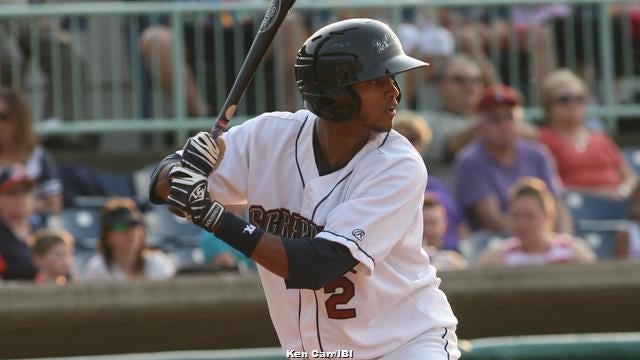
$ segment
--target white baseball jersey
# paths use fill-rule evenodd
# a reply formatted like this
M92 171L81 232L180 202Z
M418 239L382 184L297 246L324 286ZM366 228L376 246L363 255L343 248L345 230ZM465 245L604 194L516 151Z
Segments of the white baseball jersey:
M445 328L454 329L457 322L445 296L438 288L440 280L422 247L422 204L427 175L423 161L407 140L394 131L374 135L345 167L328 175L319 176L313 150L313 133L316 116L304 109L295 113L279 112L264 114L231 129L224 135L228 148L219 168L209 178L211 197L225 204L249 204L249 222L268 232L290 238L308 238L319 237L345 245L360 263L353 269L319 290L287 289L282 278L261 267L259 271L272 320L283 349L294 355L291 351L305 352L310 357L318 351L353 350L352 357L359 359L377 358L389 353L427 331L443 331L442 346L446 347Z

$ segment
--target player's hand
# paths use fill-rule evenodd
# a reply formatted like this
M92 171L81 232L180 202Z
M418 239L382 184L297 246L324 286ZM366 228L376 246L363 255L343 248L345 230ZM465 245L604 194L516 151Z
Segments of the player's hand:
M200 226L211 233L215 228L225 208L218 202L211 200L208 191L208 179L203 175L197 172L182 166L176 164L172 169L169 175L169 194L167 201L170 210L178 216L184 217L193 223Z
M224 140L220 137L213 139L209 133L205 132L200 132L194 136L189 138L183 147L183 151L181 159L184 166L201 174L207 176L217 168L225 153L226 147Z

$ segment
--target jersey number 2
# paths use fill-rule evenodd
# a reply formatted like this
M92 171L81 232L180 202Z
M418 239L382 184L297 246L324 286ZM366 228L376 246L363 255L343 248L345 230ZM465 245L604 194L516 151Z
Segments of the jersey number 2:
M356 317L356 308L337 309L337 305L346 305L355 295L355 287L353 282L344 276L341 276L332 281L324 287L325 294L333 294L326 300L325 304L326 310L329 318L334 319L348 319ZM337 292L338 288L342 291Z

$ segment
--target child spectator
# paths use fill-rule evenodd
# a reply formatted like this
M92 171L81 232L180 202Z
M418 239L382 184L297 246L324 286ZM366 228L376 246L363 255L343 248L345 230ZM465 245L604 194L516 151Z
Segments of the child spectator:
M423 205L423 247L427 252L429 256L431 264L439 270L455 270L467 268L467 262L460 254L455 251L449 250L443 250L442 248L447 227L447 215L444 206L440 203L436 197L429 193L426 193Z
M34 281L39 284L46 283L55 283L59 285L63 285L69 282L73 278L74 266L74 240L71 234L64 230L60 229L41 229L32 235L30 240L33 257L33 261L38 271Z
M514 184L510 191L510 212L513 236L499 245L485 251L478 259L476 265L480 267L502 266L511 267L569 263L594 263L597 257L584 241L566 233L558 233L553 231L556 208L554 200L544 181L531 177L524 177Z
M640 259L640 183L638 183L633 190L630 199L631 205L630 218L626 228L618 233L616 236L616 246L615 253L617 258L622 259L632 258L636 259Z
M48 214L61 212L62 208L62 186L57 167L50 152L40 145L33 129L31 114L28 103L20 92L7 88L0 88L0 166L23 164L28 175L38 181L38 186L36 190L36 212Z
M83 279L88 280L125 280L137 278L158 279L167 279L173 277L176 271L174 263L166 255L159 251L152 251L146 248L145 241L145 228L142 215L134 201L129 198L122 198L116 197L109 200L104 206L101 213L101 223L98 248L99 253L90 258L84 270Z
M542 95L542 104L548 124L540 131L540 139L549 149L555 159L560 177L565 188L571 190L588 192L598 195L616 198L623 198L629 195L637 179L617 145L604 133L587 129L584 124L587 102L587 91L585 83L579 77L569 70L563 69L552 72L544 81Z

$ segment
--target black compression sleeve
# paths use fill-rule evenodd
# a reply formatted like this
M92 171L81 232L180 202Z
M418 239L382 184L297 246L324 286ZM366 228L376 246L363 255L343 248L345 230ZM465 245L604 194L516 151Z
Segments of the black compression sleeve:
M287 288L319 289L358 264L358 260L353 257L347 247L338 243L321 238L305 239L296 239L282 238L288 264L288 272L289 278L285 282ZM214 233L217 237L250 258L264 232L244 220L226 211L222 216Z
M333 280L358 264L358 260L353 257L347 247L338 243L321 238L307 239L293 239L283 238L284 247L287 254L289 279L285 282L287 288L320 289Z
M174 153L167 156L159 162L154 169L150 177L149 188L149 199L151 203L156 204L165 204L164 199L158 198L153 192L160 173L165 166L172 165L180 161L180 155Z

